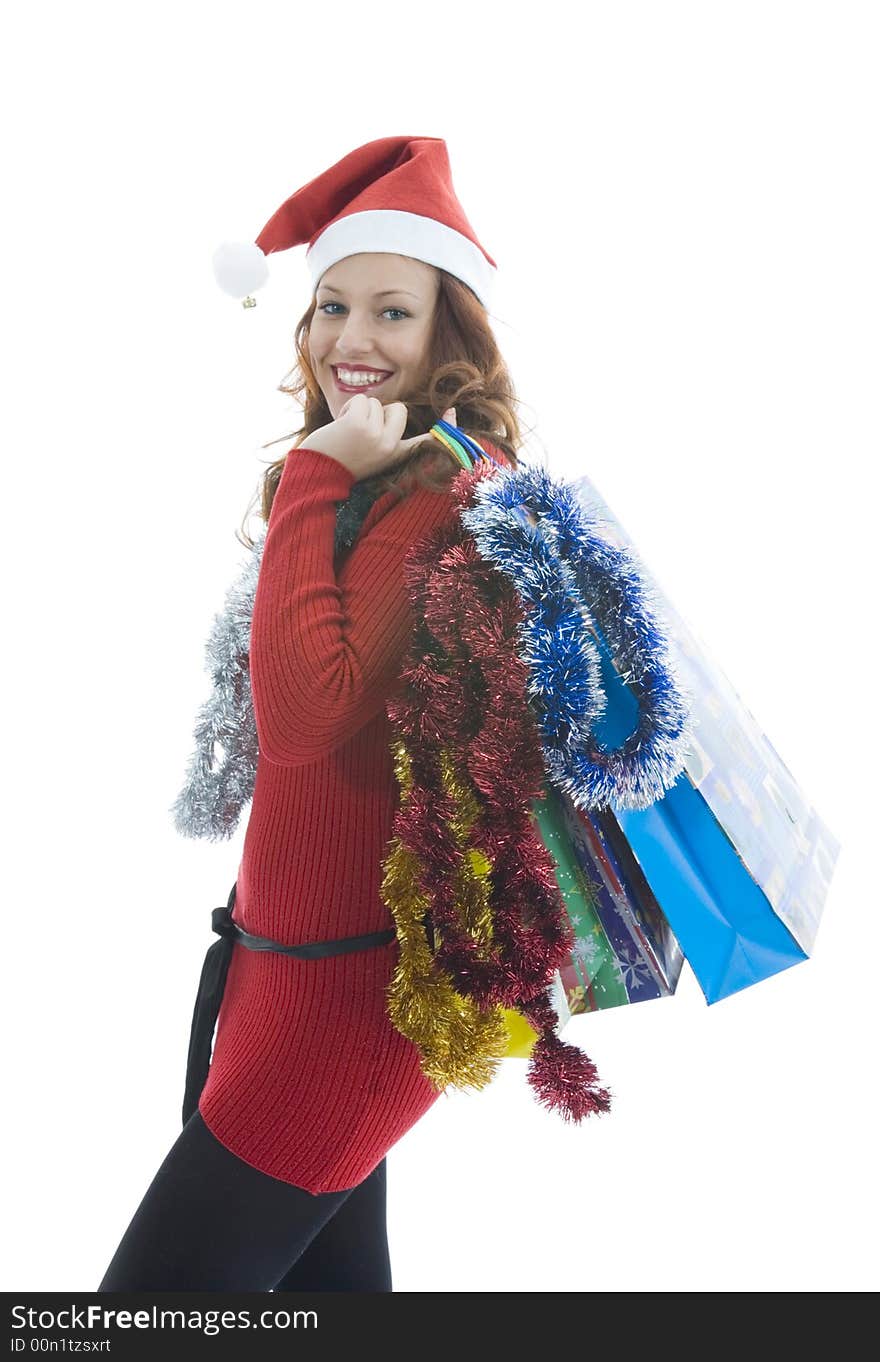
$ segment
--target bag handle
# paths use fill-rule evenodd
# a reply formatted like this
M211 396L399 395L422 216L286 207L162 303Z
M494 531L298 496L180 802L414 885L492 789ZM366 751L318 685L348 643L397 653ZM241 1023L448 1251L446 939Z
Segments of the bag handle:
M449 448L467 470L472 470L474 464L480 460L490 462L501 468L501 463L475 440L458 427L443 420L438 420L431 428L430 433Z

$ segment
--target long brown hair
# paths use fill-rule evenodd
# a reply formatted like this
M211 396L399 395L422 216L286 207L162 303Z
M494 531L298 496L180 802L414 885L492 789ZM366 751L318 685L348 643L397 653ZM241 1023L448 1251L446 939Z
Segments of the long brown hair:
M521 429L514 410L516 402L512 380L493 334L485 307L468 286L441 268L435 267L439 282L423 383L405 397L409 415L402 439L426 433L450 406L456 408L456 425L479 442L482 436L498 448L513 466L517 466L516 450L523 444ZM334 419L308 360L308 334L317 299L315 294L294 332L296 362L277 390L303 402L303 424L300 430L263 444L262 448L293 439L296 447L306 442L310 434ZM442 492L462 468L452 452L430 439L390 472L373 475L380 494L392 490L401 497L418 486ZM254 545L244 526L257 502L262 519L267 522L287 454L269 464L242 520L240 540L250 548Z

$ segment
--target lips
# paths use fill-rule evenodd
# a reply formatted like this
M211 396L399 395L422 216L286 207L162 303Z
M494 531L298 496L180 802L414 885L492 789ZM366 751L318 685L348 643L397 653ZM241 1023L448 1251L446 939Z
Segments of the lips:
M342 391L347 393L372 391L383 385L387 378L391 376L394 371L378 371L369 367L360 365L345 366L350 372L374 374L380 372L384 374L383 379L365 384L350 385L345 383L340 379L337 366L333 365L331 367L337 387Z

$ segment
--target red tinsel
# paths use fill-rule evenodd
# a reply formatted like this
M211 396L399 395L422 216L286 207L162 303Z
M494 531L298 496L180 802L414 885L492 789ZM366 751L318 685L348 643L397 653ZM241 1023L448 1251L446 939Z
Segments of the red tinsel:
M543 795L545 774L539 733L527 700L527 667L517 654L523 606L512 582L482 557L458 515L410 552L403 572L417 623L402 673L403 687L387 705L390 722L409 755L412 785L395 818L394 835L419 858L420 882L441 940L434 961L450 975L455 988L484 1008L497 1005L518 1010L539 1033L528 1062L527 1078L540 1102L572 1121L610 1108L610 1093L597 1085L596 1067L583 1051L559 1038L550 985L557 969L575 940L550 855L539 834L531 805ZM457 784L468 788L468 802L479 811L468 833L468 846L485 855L490 863L491 946L477 940L463 924L453 871L463 853L450 825L462 809L442 784L443 761L452 760ZM475 485L494 470L480 463L457 477L454 491L460 510L472 504Z

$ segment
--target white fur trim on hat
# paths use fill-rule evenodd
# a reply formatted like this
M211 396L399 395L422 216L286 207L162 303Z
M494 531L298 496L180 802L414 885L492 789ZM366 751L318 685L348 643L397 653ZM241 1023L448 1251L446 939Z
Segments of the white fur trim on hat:
M433 218L400 210L382 209L349 214L330 224L307 251L306 258L314 288L329 266L350 255L367 252L395 253L412 257L446 270L467 284L488 310L491 302L496 271L479 247L461 233Z

